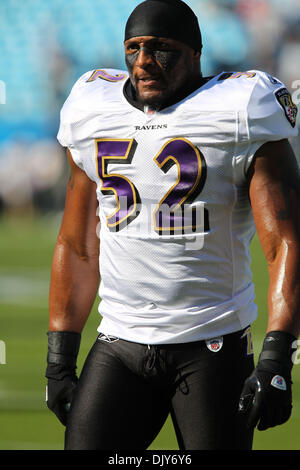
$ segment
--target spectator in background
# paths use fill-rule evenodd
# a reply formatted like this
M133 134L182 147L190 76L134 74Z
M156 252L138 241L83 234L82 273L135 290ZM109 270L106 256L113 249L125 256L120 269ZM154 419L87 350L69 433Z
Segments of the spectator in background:
M276 73L286 84L292 90L294 81L300 79L300 16L286 23L284 33L279 48L276 59Z
M203 31L204 43L202 62L202 66L204 73L208 75L218 73L224 70L242 70L248 67L249 63L249 50L251 50L251 37L246 30L242 19L235 10L235 1L230 1L199 2L195 2L195 10L200 19L200 26Z

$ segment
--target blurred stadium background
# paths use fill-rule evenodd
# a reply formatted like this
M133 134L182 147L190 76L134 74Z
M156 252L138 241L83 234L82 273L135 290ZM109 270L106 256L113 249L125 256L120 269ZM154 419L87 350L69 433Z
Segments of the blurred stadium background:
M136 0L9 0L0 0L0 339L6 346L5 364L0 364L0 450L43 449L63 449L63 428L45 406L45 368L48 321L47 301L51 259L64 205L64 192L68 173L63 152L56 141L60 109L75 80L84 72L101 67L125 68L122 46L125 21L132 9L140 2ZM300 47L300 0L186 0L198 15L204 42L202 65L204 76L228 70L262 69L283 80L295 95L300 87L299 55ZM295 366L293 374L294 388L294 414L287 424L275 429L256 433L254 449L278 450L300 449L300 366ZM264 259L256 237L252 245L254 278L260 316L253 326L255 354L259 351L266 324L266 295L268 280ZM99 321L96 303L83 335L78 367L80 371L85 355L94 339ZM174 433L169 419L150 449L177 449ZM291 142L299 157L299 137Z

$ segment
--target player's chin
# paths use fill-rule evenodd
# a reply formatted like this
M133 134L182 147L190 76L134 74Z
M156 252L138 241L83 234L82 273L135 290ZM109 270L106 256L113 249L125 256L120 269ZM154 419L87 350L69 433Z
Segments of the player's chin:
M159 106L163 104L166 98L164 90L156 88L139 88L139 98L141 102L145 105L153 106L155 107Z

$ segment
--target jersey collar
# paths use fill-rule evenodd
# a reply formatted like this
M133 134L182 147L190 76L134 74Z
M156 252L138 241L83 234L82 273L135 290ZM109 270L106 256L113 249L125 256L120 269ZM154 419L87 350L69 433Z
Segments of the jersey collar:
M182 91L182 90L178 93L170 100L163 105L160 109L152 109L148 106L145 106L137 99L135 90L131 83L130 79L128 78L125 83L123 88L123 92L124 96L129 103L134 107L138 109L146 114L151 114L160 111L169 107L177 103L178 103L204 85L214 77L213 76L209 77L201 77L197 85L192 88L186 89Z

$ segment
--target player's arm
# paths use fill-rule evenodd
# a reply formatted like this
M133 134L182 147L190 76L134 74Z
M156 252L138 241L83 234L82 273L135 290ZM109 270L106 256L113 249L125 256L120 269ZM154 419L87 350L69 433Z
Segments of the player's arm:
M97 236L97 225L99 221L97 214L97 203L95 183L90 180L87 176L74 162L68 149L67 153L71 171L67 188L64 215L55 247L52 265L49 300L49 331L71 331L81 333L93 305L99 284L99 240Z
M297 337L300 332L300 181L298 165L292 149L287 140L283 140L265 144L258 150L251 170L253 174L250 183L250 196L253 214L259 238L267 261L270 281L268 297L268 322L267 331L280 330L288 332Z
M52 265L49 299L49 324L47 366L46 375L48 379L47 390L47 405L55 413L62 423L66 424L68 408L71 402L73 392L77 382L76 369L76 360L80 345L81 333L93 305L99 284L99 241L96 231L99 220L96 214L97 209L96 186L79 167L75 164L69 151L67 152L71 172L66 193L65 209L61 226L55 247Z
M293 347L300 331L300 179L298 166L292 149L287 140L265 143L257 152L249 172L249 191L251 204L258 235L268 264L269 279L268 300L268 319L267 332L257 366L251 377L246 381L240 404L243 412L248 406L249 416L249 424L254 426L259 422L258 429L263 429L283 423L289 418L291 411L291 376Z

